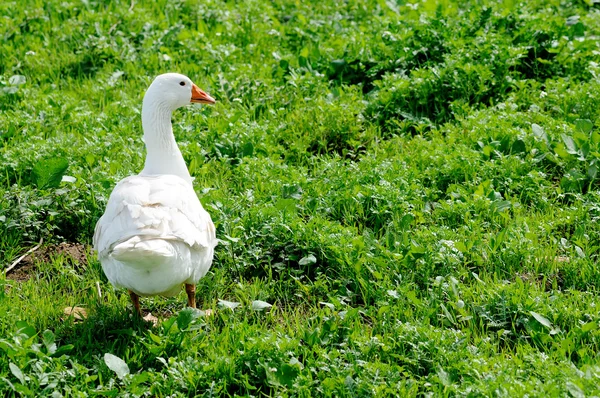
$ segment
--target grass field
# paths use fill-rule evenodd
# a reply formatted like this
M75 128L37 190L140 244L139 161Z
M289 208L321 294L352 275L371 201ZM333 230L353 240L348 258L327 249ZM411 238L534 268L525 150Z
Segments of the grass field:
M0 390L4 396L336 396L340 397L385 396L596 396L600 394L600 271L597 264L600 251L600 3L596 0L463 1L421 0L225 1L123 1L27 0L0 2L0 271L44 238L37 256L27 258L11 273L0 272ZM183 72L219 101L214 107L191 106L174 113L174 129L201 201L215 222L220 241L211 273L198 284L199 307L216 311L209 317L185 308L185 297L143 299L142 307L166 319L154 327L133 318L128 294L110 287L90 247L94 227L116 182L143 169L140 110L143 93L155 75L169 71ZM64 314L64 307L85 307L88 316L82 321ZM60 247L84 250L74 260Z

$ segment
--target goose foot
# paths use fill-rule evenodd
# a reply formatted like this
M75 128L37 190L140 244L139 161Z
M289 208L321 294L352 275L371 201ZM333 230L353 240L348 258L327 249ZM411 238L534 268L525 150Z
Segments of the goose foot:
M142 313L140 308L139 297L137 294L130 290L129 289L129 293L135 310L140 317L142 317Z
M185 284L185 288L188 298L188 307L195 308L196 308L196 304L195 297L196 286L191 284Z

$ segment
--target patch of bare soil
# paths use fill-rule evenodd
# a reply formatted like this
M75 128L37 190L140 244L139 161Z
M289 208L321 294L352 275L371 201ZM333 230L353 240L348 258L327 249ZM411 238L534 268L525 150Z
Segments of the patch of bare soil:
M7 279L14 280L20 282L30 279L36 268L38 263L43 262L49 262L58 256L62 256L66 259L76 268L85 268L88 263L86 247L78 243L70 243L64 242L57 245L46 245L29 254L20 261L14 269L10 270L7 274Z

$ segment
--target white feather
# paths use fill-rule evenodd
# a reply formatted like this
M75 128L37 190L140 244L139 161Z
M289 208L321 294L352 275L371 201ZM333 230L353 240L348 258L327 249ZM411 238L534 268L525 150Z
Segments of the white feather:
M117 287L125 287L143 296L160 294L169 296L177 293L184 283L196 284L208 271L212 262L214 248L217 243L214 226L209 215L203 208L191 186L185 180L173 175L162 175L158 176L132 176L120 181L110 196L105 213L97 223L94 238L94 244L104 271L110 282Z

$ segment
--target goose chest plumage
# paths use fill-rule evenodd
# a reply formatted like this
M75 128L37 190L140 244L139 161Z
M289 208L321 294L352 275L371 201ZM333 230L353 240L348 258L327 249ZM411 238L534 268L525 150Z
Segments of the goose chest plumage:
M143 100L142 114L143 136L147 151L145 165L140 174L128 177L119 182L110 195L105 212L96 225L93 243L103 270L109 280L115 287L128 289L136 311L140 314L139 296L161 295L166 296L176 295L184 285L188 296L188 305L195 308L195 285L208 271L212 264L214 251L217 241L214 226L210 216L202 206L193 188L192 179L173 135L171 117L173 111L190 103L214 104L215 100L199 88L187 77L181 74L169 73L157 76L148 89Z

